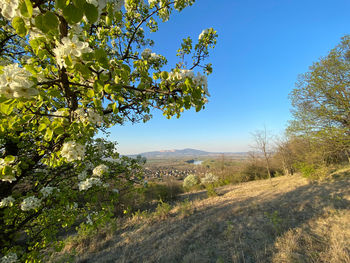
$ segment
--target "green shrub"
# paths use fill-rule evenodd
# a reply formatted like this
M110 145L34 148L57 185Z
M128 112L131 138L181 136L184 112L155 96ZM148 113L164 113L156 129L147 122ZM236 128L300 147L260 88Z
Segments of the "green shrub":
M254 180L263 179L267 179L268 177L267 171L265 167L253 164L247 164L243 169L241 172L241 182L245 182Z
M299 162L296 166L298 170L303 174L301 175L307 178L312 178L314 176L316 169L315 165L306 163Z
M171 207L171 205L165 202L163 202L160 198L160 200L154 213L154 216L159 219L164 219L168 217L170 213Z
M215 190L214 184L207 184L206 187L208 197L213 197L218 196L218 195Z
M214 183L218 181L218 177L214 175L211 173L207 173L206 172L205 177L201 178L201 183L203 184L207 184Z
M183 218L192 214L193 213L192 202L189 201L189 199L187 199L185 200L179 204L179 211L178 209L179 215L182 219Z
M144 192L145 199L148 201L158 200L160 199L166 201L170 201L174 199L177 195L183 192L184 192L184 190L180 183L179 183L175 181L170 181L172 182L167 182L166 184L162 183L149 183Z
M198 176L193 174L189 174L184 180L183 185L184 188L188 190L189 190L196 186L197 185L199 185L200 181Z

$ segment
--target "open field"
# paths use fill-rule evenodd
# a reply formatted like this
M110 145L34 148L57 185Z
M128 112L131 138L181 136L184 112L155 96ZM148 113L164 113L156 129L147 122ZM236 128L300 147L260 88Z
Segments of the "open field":
M320 182L313 182L299 176L288 176L221 187L217 191L220 196L207 198L205 191L183 194L178 202L167 208L163 205L154 212L139 213L120 222L117 230L105 229L92 237L68 242L64 252L76 251L78 256L73 259L78 262L246 262L350 262L350 187L349 171L347 170L342 178Z

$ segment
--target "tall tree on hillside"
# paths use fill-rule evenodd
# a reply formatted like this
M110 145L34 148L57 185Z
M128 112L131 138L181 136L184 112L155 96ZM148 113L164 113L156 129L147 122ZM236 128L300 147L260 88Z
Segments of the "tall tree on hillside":
M20 0L0 1L0 224L0 262L40 262L50 247L62 248L58 235L75 226L85 232L95 228L113 217L123 195L135 184L143 184L138 160L119 156L113 144L101 139L94 139L95 135L114 125L120 125L126 122L149 121L152 110L158 109L168 118L175 116L179 117L184 110L194 108L198 111L204 108L209 96L206 76L212 72L211 64L204 63L210 49L215 46L217 35L213 28L204 29L195 39L185 38L177 52L179 63L169 66L165 57L152 51L154 40L147 38L158 30L158 24L169 20L173 12L180 11L193 4L194 0Z
M252 134L254 142L253 148L254 148L262 154L265 164L268 176L271 178L271 166L270 162L272 152L271 137L268 133L265 126L264 125L264 129L255 131Z
M307 137L318 144L318 148L323 150L324 159L335 157L340 153L347 157L350 162L350 36L344 36L340 44L330 51L328 55L312 65L310 71L300 76L295 88L290 95L292 102L293 109L292 111L294 119L290 123L288 130L291 134Z

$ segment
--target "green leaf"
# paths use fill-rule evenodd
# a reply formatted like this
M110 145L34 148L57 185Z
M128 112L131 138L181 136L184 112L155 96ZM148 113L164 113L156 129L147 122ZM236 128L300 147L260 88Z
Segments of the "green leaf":
M101 93L103 91L104 87L104 83L100 80L96 80L94 83L94 87L95 91L98 91L96 92Z
M39 29L44 33L48 33L50 29L45 23L44 16L45 15L39 15L35 17L35 26Z
M22 16L29 18L32 17L33 7L30 1L31 0L24 0L19 3L19 7L18 7L20 12Z
M115 114L119 112L119 110L117 106L117 103L116 102L112 105L113 113L115 113Z
M110 84L106 84L104 87L104 91L110 94L113 93L113 88Z
M45 123L41 123L38 128L39 133L40 132L44 130L45 128L46 130L47 125Z
M16 32L19 36L24 37L27 33L27 28L25 27L25 23L23 19L19 17L15 17L12 22L12 25L16 31Z
M89 78L89 77L91 73L88 67L85 65L78 63L75 64L75 69L80 72L83 76L85 78Z
M105 58L106 58L107 55L106 54L105 50L101 48L97 49L95 51L95 57L97 61L99 61Z
M60 134L64 134L65 131L63 127L59 126L61 127L58 127L54 129L54 133L60 135Z
M86 93L87 97L89 98L93 98L95 94L93 89L88 89Z
M49 127L46 131L46 133L44 137L45 140L47 141L51 141L53 136L53 129L52 131Z
M11 175L12 177L13 173L12 174L13 169L9 166L5 166L2 170L2 175Z
M96 107L98 107L98 108L102 106L101 100L94 98L93 101Z
M32 0L25 0L25 2L28 12L30 16L31 17L33 13L33 7L31 1Z
M1 102L0 107L1 112L5 114L6 115L10 115L12 112L14 108L14 105L12 104L8 104L2 103Z
M56 0L55 2L56 8L64 9L68 4L69 2L69 0L68 1L66 0Z
M48 29L51 30L57 29L59 24L59 21L56 15L52 12L46 12L43 18L43 22Z
M11 162L15 161L15 157L11 155L7 155L4 160L6 164L7 163L13 163Z
M84 11L85 15L90 23L93 23L97 21L98 17L98 10L96 6L92 4L88 3L85 3L84 7Z
M75 24L79 22L80 22L84 15L83 8L79 8L72 4L70 4L64 8L63 11L63 15L70 24Z
M73 3L76 7L81 8L86 4L86 1L84 0L73 0Z

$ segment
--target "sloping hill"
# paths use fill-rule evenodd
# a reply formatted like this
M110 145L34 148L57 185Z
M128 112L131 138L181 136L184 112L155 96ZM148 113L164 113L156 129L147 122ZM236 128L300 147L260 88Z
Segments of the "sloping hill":
M217 191L223 194L217 197L194 200L189 203L183 202L174 206L167 217L162 217L153 215L139 215L124 222L121 228L114 232L107 229L103 231L88 242L71 243L67 250L75 249L80 255L74 259L78 262L247 262L350 262L350 179L313 183L301 177L295 176L289 177L285 176L268 180L258 181L223 187ZM184 197L193 198L206 196L199 192Z

